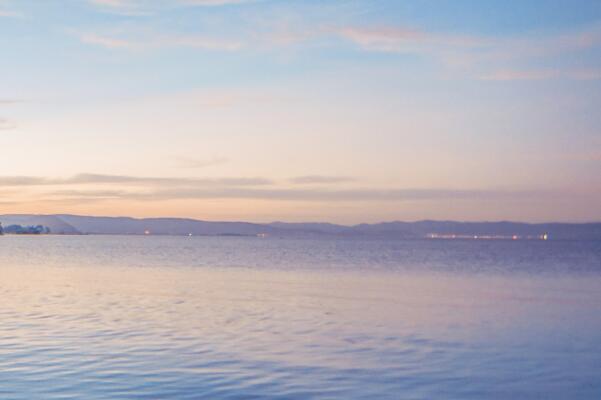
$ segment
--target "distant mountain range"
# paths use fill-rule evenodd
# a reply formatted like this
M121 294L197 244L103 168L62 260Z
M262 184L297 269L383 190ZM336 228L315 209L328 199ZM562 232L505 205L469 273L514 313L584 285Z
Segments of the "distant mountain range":
M546 234L548 239L582 239L601 240L601 223L552 223L534 224L510 222L465 222L445 221L389 222L348 226L325 223L295 223L275 222L267 224L261 224L242 222L218 222L179 218L146 218L81 216L62 214L52 215L9 214L0 216L0 222L5 226L13 225L32 226L41 225L50 229L52 234L74 234L167 235L211 235L290 237L355 237L378 238L476 238L480 239L493 238L529 238L533 239L542 238Z

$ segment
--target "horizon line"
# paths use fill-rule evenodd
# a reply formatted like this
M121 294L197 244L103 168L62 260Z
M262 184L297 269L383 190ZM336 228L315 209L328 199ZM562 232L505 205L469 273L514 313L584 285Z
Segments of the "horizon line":
M581 222L567 221L556 221L532 222L513 220L464 220L442 219L433 219L427 218L415 220L382 220L378 222L362 222L354 224L346 224L330 222L322 220L316 221L297 221L293 222L278 220L267 222L253 222L241 220L208 220L189 217L156 216L146 217L141 217L122 215L90 215L62 213L47 214L27 213L9 213L5 214L0 214L0 218L4 216L38 216L47 217L52 216L56 217L65 216L96 218L124 218L136 220L159 219L192 220L192 221L214 223L242 223L258 225L267 225L279 223L290 224L327 224L346 227L354 227L362 225L375 225L391 223L407 223L412 224L424 222L453 223L461 223L466 224L473 223L478 224L489 223L493 224L504 223L508 223L530 225L547 225L551 224L572 225L582 225L601 224L601 220Z

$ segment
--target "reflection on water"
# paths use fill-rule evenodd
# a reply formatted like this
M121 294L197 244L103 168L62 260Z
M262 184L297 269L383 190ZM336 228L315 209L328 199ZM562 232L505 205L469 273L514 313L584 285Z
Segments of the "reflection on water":
M601 245L597 243L553 242L546 243L401 241L310 241L225 238L89 237L0 237L0 399L110 399L129 398L169 399L330 398L450 399L483 398L601 398Z

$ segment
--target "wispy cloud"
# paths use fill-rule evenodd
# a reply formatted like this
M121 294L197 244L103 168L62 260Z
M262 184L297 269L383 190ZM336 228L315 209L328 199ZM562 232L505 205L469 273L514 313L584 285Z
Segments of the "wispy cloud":
M146 191L118 191L100 192L79 190L51 192L53 196L65 195L71 198L116 198L126 200L149 201L220 199L247 199L281 201L339 202L381 201L386 202L444 200L477 200L481 201L504 200L518 200L537 199L544 195L548 197L559 194L536 190L520 191L472 190L437 189L370 189L336 190L273 188L269 189L236 187L173 188Z
M499 52L503 53L510 52L517 56L522 56L526 53L536 55L590 48L601 45L601 24L597 24L588 27L560 34L545 35L539 34L533 34L521 36L505 37L477 35L464 35L453 33L427 31L415 28L398 26L351 26L335 28L330 31L366 50L388 52L402 52L409 51L428 52L432 50L441 51L457 51L461 49L468 49L481 51L485 54L493 53L499 56Z
M84 43L99 46L108 49L132 49L141 50L157 48L182 47L219 51L233 51L238 49L242 46L242 42L226 39L195 35L150 35L146 37L123 37L115 35L111 35L91 33L78 34L80 41Z
M365 188L333 189L329 187L317 188L292 188L279 185L270 179L238 177L214 178L141 177L124 175L80 174L67 178L53 178L29 176L10 176L0 177L0 187L6 188L37 189L38 195L42 198L77 200L76 199L99 201L110 199L143 201L200 199L257 199L262 200L328 202L397 201L458 200L513 200L536 199L542 196L551 197L558 194L553 192L534 190L485 190L434 188Z
M193 6L216 6L233 5L249 3L257 2L259 0L177 0L181 4Z
M395 27L378 26L374 27L346 27L334 29L333 32L343 38L348 40L366 50L388 52L431 52L436 49L432 48L441 46L459 48L482 48L491 45L491 40L485 37L471 36L464 36L452 34L439 34L406 27Z
M19 18L23 16L22 14L13 10L8 7L9 2L8 1L0 0L0 18L4 17L7 18Z
M498 81L540 80L544 80L558 78L577 80L601 80L601 70L587 69L568 69L564 70L554 69L544 69L542 70L507 70L495 71L480 76L479 79L483 80Z
M314 175L308 175L306 176L302 176L291 178L289 182L296 184L328 184L343 183L352 182L356 180L356 179L352 177L340 176Z
M149 15L150 11L148 7L148 2L145 4L139 1L131 0L90 0L90 3L95 6L100 10L105 12L127 16L142 16Z
M19 17L22 15L16 12L4 10L0 9L0 17L9 17L14 18Z
M565 54L584 51L601 46L601 23L580 29L558 34L545 35L540 33L521 36L505 37L497 37L478 35L459 35L454 33L432 32L406 27L370 26L354 26L331 29L335 35L357 46L361 51L417 54L433 58L447 66L474 72L479 79L504 81L517 80L537 80L557 78L572 79L598 79L599 68L584 65L568 67L562 69L552 66ZM548 68L542 67L534 70L526 66L534 61L541 65L548 64Z
M560 76L560 71L556 70L503 70L501 71L495 71L491 73L480 76L480 79L485 80L503 81L520 80L543 80L553 78Z
M0 118L0 130L9 130L14 129L16 128L16 124L6 119Z
M53 197L57 197L63 200L66 199L72 199L79 200L83 199L94 200L99 200L120 199L128 196L128 192L123 190L56 190L58 191L53 191L47 194Z
M96 5L110 7L122 8L125 7L130 7L133 2L130 0L91 0L91 3Z
M233 30L220 29L200 34L168 32L158 32L152 29L140 32L88 32L80 35L81 42L109 49L148 50L176 47L218 51L229 51L278 48L316 44L327 46L339 46L345 43L360 52L381 52L393 54L414 54L428 59L451 71L482 80L501 81L558 79L598 79L598 66L590 63L598 62L581 56L570 68L559 69L561 59L566 53L581 52L601 46L601 23L561 33L536 32L510 36L467 34L455 31L435 31L413 26L349 23L337 25L334 20L311 21L301 17L287 18L285 14L281 19L248 18ZM171 2L127 0L89 0L95 5L104 9L143 13L149 10L170 9L185 7L210 7L260 2L249 0L175 0Z
M136 186L219 186L229 185L242 186L254 186L269 185L274 182L264 178L252 177L197 178L161 177L144 177L124 175L109 175L103 174L83 173L67 178L53 178L29 176L6 176L0 177L0 186L47 186L97 184L118 184Z
M132 48L136 47L136 44L130 41L111 37L94 34L81 34L80 37L81 42L89 44L95 45L109 49L115 49Z
M146 16L151 15L166 7L182 6L199 7L212 7L232 5L239 5L247 3L253 3L260 0L173 0L169 2L165 2L160 0L89 0L90 3L102 11L127 16Z
M0 105L10 105L23 102L19 99L1 99L0 97Z

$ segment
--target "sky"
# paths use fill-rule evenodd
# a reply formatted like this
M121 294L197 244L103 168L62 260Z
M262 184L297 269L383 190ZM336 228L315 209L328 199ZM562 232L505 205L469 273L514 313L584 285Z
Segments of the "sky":
M0 213L21 213L191 217L205 220L365 222L432 219L475 221L485 220L601 222L601 1L567 0L406 0L0 0Z

